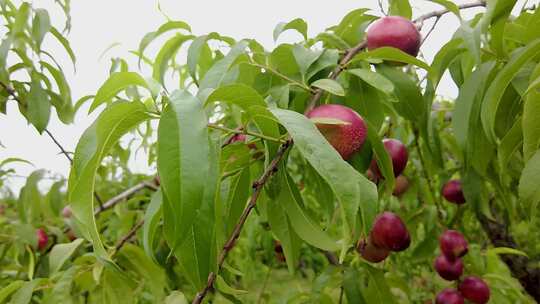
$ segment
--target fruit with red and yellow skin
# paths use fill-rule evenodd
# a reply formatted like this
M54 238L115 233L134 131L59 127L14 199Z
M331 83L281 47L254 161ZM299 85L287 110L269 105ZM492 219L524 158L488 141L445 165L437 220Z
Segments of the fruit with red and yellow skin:
M462 188L461 181L459 180L453 179L455 180L449 180L443 187L441 193L444 198L448 201L452 203L458 204L463 204L466 202Z
M457 231L453 230L447 230L439 237L439 241L440 247L442 254L446 256L450 260L454 260L458 258L463 257L468 251L468 244L463 235Z
M448 281L453 281L459 279L463 273L464 265L461 259L450 260L444 255L440 255L435 259L434 263L434 267L438 274L444 279Z
M373 263L378 263L384 261L389 255L391 251L375 246L371 240L361 239L358 243L356 248L360 255L366 260Z
M447 288L442 291L437 295L435 304L464 304L464 299L462 295L456 290L451 288Z
M465 299L473 303L480 304L484 304L488 302L490 297L490 289L486 282L480 278L475 276L468 276L463 279L459 285L459 290Z
M40 228L36 230L37 242L37 246L38 250L44 250L46 247L48 243L48 236L44 229Z
M411 242L410 235L404 223L399 216L391 212L384 212L377 216L374 222L370 235L371 240L375 246L391 251L403 251L409 247Z
M396 48L412 56L417 57L421 43L421 35L414 23L404 17L398 16L385 16L372 23L368 30L366 36L368 49L372 50L383 47L391 47Z
M399 176L405 169L407 165L408 159L408 152L406 146L400 141L396 139L383 139L383 145L391 160L393 168L394 176ZM382 174L378 166L376 159L374 158L371 163L370 168L375 174L377 177L382 178Z
M401 175L395 179L395 184L394 188L393 193L394 196L399 197L401 196L408 190L409 186L409 182L407 178L405 176Z
M367 134L367 127L362 117L355 111L347 107L336 104L327 104L314 108L305 115L312 120L322 134L345 160L349 159L357 152L361 149L365 141Z

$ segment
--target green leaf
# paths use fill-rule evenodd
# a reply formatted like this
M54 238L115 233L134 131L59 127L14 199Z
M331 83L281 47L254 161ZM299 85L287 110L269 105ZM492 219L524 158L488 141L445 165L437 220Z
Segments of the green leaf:
M393 170L392 160L390 156L386 150L384 145L381 139L377 134L377 130L371 123L367 122L368 128L368 139L371 144L377 163L378 167L384 178L386 188L389 194L391 194L394 188L395 180L395 176Z
M50 31L51 27L50 18L47 10L43 9L35 9L34 11L35 15L33 20L32 29L32 37L36 43L38 49L39 49L44 38L46 34Z
M498 151L498 156L501 173L505 173L507 169L512 156L519 150L522 145L523 139L522 121L521 117L516 120L513 126L501 140Z
M361 267L366 270L369 280L367 287L363 287L363 294L367 303L397 303L396 300L391 292L387 282L385 278L383 270L373 267L364 262Z
M27 116L30 123L32 123L39 133L42 133L47 126L49 121L51 104L48 96L42 86L38 78L33 73L31 88L29 94L27 98L28 105Z
M67 261L75 252L79 246L83 243L84 239L77 239L72 242L65 244L58 244L53 247L49 255L49 267L52 274L58 272Z
M526 257L528 257L528 256L525 252L518 250L514 248L504 247L497 247L495 248L491 248L487 250L488 254L507 255L518 255Z
M301 18L297 18L287 23L288 22L283 22L278 24L275 28L273 32L273 37L275 42L283 32L289 30L295 30L301 34L304 38L304 40L307 40L307 30L308 26L306 22L302 19Z
M105 109L99 116L95 122L85 131L80 139L75 152L73 163L70 173L68 187L68 196L72 208L74 220L78 222L80 230L86 238L92 241L94 249L99 257L108 260L107 254L102 244L96 224L94 216L94 198L95 176L103 158L112 146L116 144L120 137L141 123L149 118L144 105L139 102L119 102L113 104Z
M248 45L248 41L239 41L236 45L232 47L228 54L223 58L215 63L208 71L205 75L200 82L199 89L201 91L208 89L214 89L220 87L223 83L227 75L229 70L234 64L237 58L242 54L243 54L245 49Z
M26 304L30 303L34 289L42 282L45 280L43 279L34 279L36 280L29 281L24 283L17 292L15 292L11 298L10 304Z
M540 92L537 90L528 90L528 94L526 95L523 107L523 118L522 122L523 136L523 145L524 159L529 160L538 149L540 146L540 119L537 118L540 117ZM531 76L531 85L529 88L534 84L533 79L540 79L540 64L538 64Z
M81 269L77 266L71 267L61 274L60 278L54 285L50 293L49 293L44 297L43 302L45 304L69 303L73 303L73 299L71 295L72 285L77 274Z
M400 70L385 66L381 66L377 68L377 72L379 72L393 83L394 87L394 93L398 100L398 102L392 103L397 112L404 117L414 122L416 122L420 125L425 125L427 119L426 114L426 108L425 101L416 82L407 74Z
M343 88L337 81L330 79L319 79L310 84L312 85L311 86L319 88L324 90L332 94L339 96L345 96L345 92Z
M0 162L0 168L10 163L24 163L29 165L33 167L35 167L33 163L27 160L21 158L13 157L11 158L7 158Z
M225 220L225 235L230 235L239 219L248 201L250 195L251 185L250 170L249 166L241 170L239 174L233 177L230 184L229 193L227 200L226 205L224 212Z
M234 44L234 40L228 41L228 38L220 36L218 33L213 32L207 35L196 37L190 45L188 49L187 60L187 64L189 73L192 78L197 82L197 66L201 60L201 56L205 50L208 52L209 48L206 42L211 39L216 39L228 42L230 42L230 45ZM202 77L202 73L198 74Z
M295 44L292 51L299 68L302 75L305 75L311 65L322 55L323 51L314 51L299 44Z
M393 94L394 90L394 86L392 82L383 76L379 74L368 69L348 69L347 72L358 77L370 85L384 93L388 95Z
M235 289L230 286L222 277L218 275L216 281L216 286L219 291L223 293L235 296L243 295L248 293L248 291Z
M461 87L460 91L455 103L455 107L452 122L452 127L458 144L464 151L469 141L470 136L474 137L475 135L471 129L471 123L475 121L477 117L474 116L475 103L477 106L481 101L481 95L487 82L487 77L495 65L491 62L487 62L477 68L475 72L469 76Z
M368 180L345 161L340 156L322 135L311 121L301 114L287 110L273 109L272 112L288 131L294 141L296 147L299 151L328 184L332 189L340 205L344 222L343 229L343 236L345 240L343 246L342 253L348 248L350 240L358 234L356 221L359 208L363 226L361 231L367 236L377 209L377 191L375 185Z
M295 269L298 264L300 253L301 240L294 230L290 221L282 205L276 200L269 200L267 203L271 211L267 213L269 223L273 233L281 243L286 260L287 265L290 273L294 273Z
M351 267L346 267L343 277L343 281L342 285L344 289L345 294L348 303L353 304L366 304L361 292L360 281L357 279L360 277L360 273L355 268Z
M20 280L16 280L11 282L0 290L0 303L5 303L6 299L12 294L16 291L20 289L25 283L25 282Z
M451 40L442 47L436 54L431 66L431 70L429 76L431 81L434 88L438 88L437 87L443 75L450 65L456 58L457 56L466 50L462 47L463 40L458 38Z
M71 47L69 42L56 28L52 27L51 26L50 32L61 44L64 48L68 54L73 64L74 70L75 68L76 57Z
M519 198L521 203L524 208L529 208L530 212L529 214L536 214L538 206L540 202L540 189L538 186L538 181L540 178L540 149L528 160L523 170L520 178L518 192L519 190Z
M483 101L481 116L482 123L484 130L492 142L496 141L495 127L497 111L503 95L511 81L523 66L538 54L540 53L540 39L537 39L525 47L517 50L512 54L511 59L497 75L492 82L485 95Z
M139 247L132 244L126 243L118 254L120 259L119 264L123 266L123 268L137 273L144 280L144 284L148 286L154 296L154 301L157 302L161 300L164 296L164 290L167 284L165 273L163 269L157 265L146 255L142 248Z
M161 186L163 193L163 206L165 238L179 260L184 273L195 287L200 288L206 281L206 275L215 268L215 246L213 245L215 220L214 213L214 197L217 190L218 158L214 144L210 145L207 127L208 120L201 102L186 91L175 91L171 96L168 104L161 117L158 130L158 171L161 181Z
M151 201L146 210L144 218L143 233L143 246L146 253L153 261L157 263L157 261L154 252L155 252L154 245L156 235L162 214L162 195L161 190L159 190L153 194Z
M411 19L412 15L412 9L409 0L388 0L389 4L389 10L388 14L391 15L397 15L402 16L408 19Z
M285 166L281 166L280 175L280 193L277 199L277 202L282 205L289 218L291 225L299 237L308 243L318 248L329 251L335 251L339 249L337 242L318 226L314 219L310 218L301 206L304 205L300 194L294 183L290 177L286 172Z
M163 84L164 82L164 75L169 66L169 62L172 60L173 62L177 53L184 42L190 40L195 36L189 35L183 35L177 34L172 38L168 40L160 50L156 57L154 61L153 68L153 72L152 77L156 80Z
M89 112L91 112L97 108L100 104L110 101L114 97L121 91L131 86L140 86L145 88L150 89L147 83L144 78L137 73L133 72L117 72L110 75L110 76L100 88L97 93L91 106L90 107Z
M139 59L139 66L145 50L151 42L163 34L175 29L182 30L182 29L191 32L191 27L186 23L182 21L168 21L160 26L157 31L151 32L146 34L142 39L139 45L138 52L140 54Z
M66 80L65 76L62 70L59 69L44 61L40 61L41 66L47 70L53 77L57 85L59 94L61 96L60 103L54 102L54 99L51 99L51 103L56 109L58 115L62 122L67 123L71 123L73 120L73 116L74 114L72 106L71 91L70 87Z
M275 118L267 108L267 105L260 94L254 89L243 84L235 84L222 87L214 91L207 99L205 105L218 101L233 104L241 108L246 114L249 120L254 122L257 127L264 135L275 138L280 138L280 133ZM270 159L277 152L278 146L275 142L265 141L265 145L268 147Z
M186 298L182 292L178 291L172 291L170 295L168 295L165 299L164 304L188 304L188 302Z
M394 61L411 64L420 67L428 72L432 71L431 70L430 66L426 63L396 48L390 47L382 47L366 52L362 52L353 57L353 59L347 64L350 65L360 61L379 60L385 60Z

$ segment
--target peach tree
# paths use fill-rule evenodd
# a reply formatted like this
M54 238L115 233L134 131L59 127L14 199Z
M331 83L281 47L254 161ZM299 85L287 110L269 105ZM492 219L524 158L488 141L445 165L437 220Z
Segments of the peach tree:
M46 10L25 1L0 0L3 29L0 45L0 112L18 111L40 133L49 137L72 164L68 178L39 169L31 174L18 194L8 188L10 179L19 177L12 165L26 160L11 157L0 162L0 303L302 303L533 303L540 301L540 213L540 8L506 0L477 1L458 5L449 0L433 0L440 9L418 16L407 1L390 1L378 11L356 8L322 33L309 37L307 23L300 18L278 24L272 33L277 46L269 50L253 39L235 39L218 33L196 34L186 22L171 20L144 36L125 58L111 58L110 75L95 93L73 102L63 62L47 49L48 43L60 43L74 64L76 58L68 43L70 1L56 1L64 15L62 31ZM71 124L75 115L100 114L82 134L74 151L67 150L48 128L52 108L62 123ZM444 15L454 15L459 25L450 40L441 45L430 63L422 56L422 46ZM440 96L437 89L445 75L459 90L456 100ZM295 43L283 43L278 37L285 31L297 32ZM134 172L133 162L145 162L150 169L148 175ZM469 20L461 15L468 8L478 12Z

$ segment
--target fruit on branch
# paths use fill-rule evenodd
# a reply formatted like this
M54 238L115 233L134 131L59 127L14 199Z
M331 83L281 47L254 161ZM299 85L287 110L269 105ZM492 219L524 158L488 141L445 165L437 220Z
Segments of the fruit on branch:
M367 134L367 127L362 117L352 109L341 105L333 104L326 104L315 108L307 113L307 117L313 121L321 133L345 160L349 159L353 154L360 150L365 141Z
M286 260L283 250L283 248L280 242L278 241L274 241L274 249L275 255L277 260L281 262L285 262Z
M4 215L5 213L6 206L4 204L0 204L0 215Z
M46 248L48 241L48 236L44 229L40 228L36 230L37 242L37 246L38 250L42 250Z
M157 174L154 178L154 182L156 186L160 186L160 178Z
M408 152L406 146L400 141L396 139L384 139L383 144L385 148L391 159L393 168L394 176L399 176L403 172L407 165L408 159ZM371 162L370 168L379 178L383 176L382 175L379 168L375 158Z
M452 261L465 255L468 251L468 244L466 240L462 234L457 231L453 230L447 230L439 237L439 241L440 247L442 254Z
M367 46L370 51L382 47L394 47L412 56L417 56L420 48L421 40L421 36L414 23L407 19L399 16L387 16L379 19L370 26L367 32Z
M464 265L460 258L452 261L448 259L445 255L440 255L435 259L434 263L434 267L438 274L444 279L449 281L453 281L459 279L463 273Z
M246 134L236 133L238 134L235 134L228 139L226 143L228 144L241 143L246 143L247 139L247 138ZM248 146L251 149L256 149L256 144L254 143L249 143Z
M393 193L394 196L399 197L407 191L409 187L409 183L408 179L404 176L402 175L400 175L396 178Z
M374 222L372 229L370 233L370 237L374 245L380 248L392 251L402 251L408 248L411 242L410 235L405 225L399 216L391 212L384 212L377 216Z
M458 204L462 204L465 203L465 199L462 188L460 180L457 180L453 179L455 180L450 180L443 186L442 191L442 196L448 201L452 203Z
M62 211L62 216L65 218L70 218L72 215L72 211L70 206L65 206Z
M370 239L366 240L364 239L360 239L357 245L357 250L364 259L368 261L373 263L377 263L381 262L386 259L389 255L391 251L375 246Z
M436 300L436 304L464 304L464 299L462 295L456 290L451 288L447 288L442 291L437 295Z
M483 304L488 302L490 297L490 290L486 282L484 282L481 278L474 276L469 276L464 278L462 282L459 285L459 290L462 294L464 298L465 298L471 302L478 304Z

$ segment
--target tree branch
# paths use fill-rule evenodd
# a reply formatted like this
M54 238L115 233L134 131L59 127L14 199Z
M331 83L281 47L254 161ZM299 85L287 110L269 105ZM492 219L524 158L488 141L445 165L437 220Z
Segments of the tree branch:
M125 236L121 238L115 246L114 251L111 255L112 256L119 252L122 247L130 240L143 225L144 224L144 220L141 220L134 226L132 228Z
M351 61L354 56L366 48L367 44L366 40L363 40L354 47L346 51L343 57L340 61L338 65L331 74L329 78L335 80L339 75L344 70L346 65ZM416 25L419 30L421 29L425 20L436 17L439 18L446 14L450 12L448 9L443 9L428 13L420 16L413 21ZM321 98L324 92L322 89L316 89L314 94L310 100L306 109L306 112L308 112L316 106L318 102ZM465 9L477 7L485 7L486 5L485 1L477 1L471 3L463 4L458 6L460 10Z
M223 264L229 252L233 249L245 223L249 215L256 205L257 200L264 186L270 178L277 170L280 162L286 154L286 152L292 144L292 140L289 140L281 146L276 155L259 179L253 183L254 190L250 198L248 205L244 210L231 235L224 245L218 257L217 263L218 267L216 272L211 272L208 277L206 286L200 291L197 294L191 304L200 304L211 289L217 277L217 273L221 270Z
M102 212L109 209L113 207L117 204L132 196L132 195L145 188L155 191L158 189L153 179L149 181L144 181L137 184L127 189L121 193L110 199L98 208L95 209L94 214L96 216Z
M509 268L512 274L521 284L529 295L539 303L540 303L540 268L538 267L529 266L529 258L525 256L508 254L502 254L501 258ZM496 220L495 221L488 218L482 214L477 213L477 217L494 247L499 247L518 248L517 244L509 231L507 224L496 213L496 211L491 203L491 210Z

